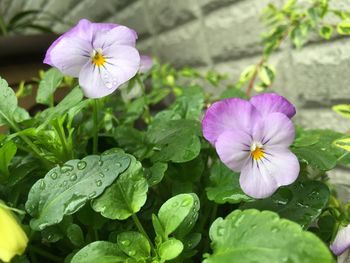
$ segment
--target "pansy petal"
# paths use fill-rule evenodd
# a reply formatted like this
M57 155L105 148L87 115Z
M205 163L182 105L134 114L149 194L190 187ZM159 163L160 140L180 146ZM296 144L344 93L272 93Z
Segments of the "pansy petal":
M240 185L244 193L252 197L257 199L264 198L271 196L277 189L278 185L274 177L270 175L270 174L266 167L259 162L255 161L251 158L250 158L243 167L241 171L240 178Z
M139 73L145 73L151 69L153 64L152 58L150 56L144 55L140 55L140 64Z
M79 38L67 37L61 37L58 42L54 44L54 47L49 49L47 52L44 62L45 63L57 68L62 72L67 75L75 77L78 77L81 69L90 59L90 52L92 49L90 43L86 41Z
M259 118L259 114L255 108L248 101L237 98L229 98L231 99L226 99L216 102L208 108L203 118L202 123L202 128L204 137L212 144L216 144L215 143L220 134L226 131L233 130L242 130L246 132L250 133L252 125Z
M218 138L215 144L216 150L222 162L227 166L234 171L239 172L243 166L246 162L250 155L250 147L252 139L250 135L244 132L235 130L236 131L227 131L222 133Z
M253 136L254 140L261 142L265 146L271 147L275 146L280 147L289 147L292 143L294 139L295 135L295 129L293 124L291 120L285 115L281 113L275 112L276 113L271 113L267 115L255 124L253 130Z
M272 195L276 191L278 187L291 184L297 179L300 168L299 163L295 155L286 149L275 150L272 152L265 152L263 158L257 161L252 160L247 162L241 171L240 184L243 191L247 194L255 198L265 198Z
M96 36L93 41L93 46L95 49L100 48L104 50L106 48L113 46L113 45L118 46L123 45L135 47L137 36L135 33L135 31L127 27L123 26L119 26L105 32L101 31L99 31L96 35Z
M337 234L335 239L331 245L330 244L330 249L332 250L334 254L338 256L340 255L346 250L350 248L350 223L349 225L340 229Z
M273 149L266 148L264 157L259 162L263 165L270 176L274 177L276 182L278 186L282 186L292 184L297 178L299 174L300 169L300 165L297 158L289 149L283 148L278 148L274 147Z
M261 94L254 96L250 99L251 104L253 104L260 112L263 116L273 112L280 112L291 118L295 115L296 111L294 106L285 98L275 93L264 93L266 94Z
M140 60L138 52L135 48L128 46L119 46L118 53L108 55L106 51L106 57L107 57L105 65L101 66L96 66L90 62L86 63L82 69L79 76L79 83L83 90L86 97L93 98L98 98L106 96L114 92L119 86L132 78L137 73L139 65L139 60Z

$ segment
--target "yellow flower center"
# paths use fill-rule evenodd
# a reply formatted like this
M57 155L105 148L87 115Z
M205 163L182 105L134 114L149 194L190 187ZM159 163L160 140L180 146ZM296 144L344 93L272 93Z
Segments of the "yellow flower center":
M103 56L102 51L101 49L96 49L95 51L94 49L91 55L92 63L99 67L99 66L103 66L106 62L106 58Z
M260 143L254 142L251 146L251 155L253 159L257 161L258 160L262 159L263 158L265 154L263 150L263 145Z

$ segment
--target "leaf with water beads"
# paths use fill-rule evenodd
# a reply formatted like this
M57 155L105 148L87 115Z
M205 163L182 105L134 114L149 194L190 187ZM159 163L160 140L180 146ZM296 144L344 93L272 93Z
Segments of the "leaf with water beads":
M259 212L258 210L250 209L244 211L236 210L229 214L225 219L221 218L216 219L210 228L209 236L213 243L211 245L214 253L205 255L204 263L238 262L251 263L269 263L273 262L290 263L313 263L317 262L328 263L335 263L334 259L328 248L320 239L310 232L305 231L297 224L288 220L279 218L278 214L268 211Z
M140 233L132 231L127 231L129 232L124 232L118 235L117 239L117 243L119 247L124 253L133 258L141 261L150 258L150 255L151 247L146 237Z
M96 212L100 212L102 216L112 219L125 220L133 214L138 212L145 203L147 198L148 184L146 179L143 175L143 171L141 163L137 161L135 157L131 155L127 155L131 159L128 169L108 188L106 190L103 194L92 203L92 207Z
M158 215L159 220L163 227L165 235L167 236L172 233L177 237L184 237L192 228L198 217L199 205L199 200L196 194L192 193L193 194L180 194L171 198L164 203L159 210Z
M103 155L99 156L95 155L88 156L81 160L71 160L67 162L61 167L57 166L49 171L44 178L37 181L30 190L26 205L26 209L33 218L30 223L31 227L35 230L41 230L48 226L56 224L62 220L63 216L72 214L79 210L87 201L95 198L102 194L106 187L112 184L117 177L129 167L130 159L125 153L114 153L116 154Z
M131 259L119 249L118 245L110 242L104 241L97 241L92 243L91 243L86 246L77 252L72 259L71 263L114 263L131 262L137 262Z
M276 212L282 217L299 223L303 228L307 229L311 223L319 217L323 209L328 203L330 192L327 186L321 182L317 181L306 181L302 182L298 181L291 186L282 187L272 196L268 198L244 204L241 208L245 209L250 208L255 208L262 211L264 210L268 210Z

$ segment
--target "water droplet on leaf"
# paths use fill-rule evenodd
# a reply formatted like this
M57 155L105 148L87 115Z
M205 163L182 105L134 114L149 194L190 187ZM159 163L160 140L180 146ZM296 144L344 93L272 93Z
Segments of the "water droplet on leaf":
M101 180L97 180L95 181L96 185L97 186L99 187L102 186L102 181Z
M70 180L73 181L77 180L77 175L76 174L72 174L70 177Z
M82 170L86 167L87 163L84 161L79 161L77 164L77 168L80 170Z
M50 176L53 180L57 179L57 174L58 173L54 172L53 173L52 172Z

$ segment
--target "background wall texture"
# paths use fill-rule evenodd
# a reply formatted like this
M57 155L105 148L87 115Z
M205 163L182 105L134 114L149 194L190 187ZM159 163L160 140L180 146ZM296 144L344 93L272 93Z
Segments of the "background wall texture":
M271 1L280 6L285 0L78 0L0 0L0 9L5 11L6 16L10 17L19 10L41 9L45 12L50 12L73 24L83 17L96 21L106 21L123 24L133 28L139 33L138 47L144 53L159 57L161 61L170 63L178 67L185 66L193 66L202 69L215 69L229 74L231 80L235 80L243 69L249 65L258 62L261 54L260 34L264 31L264 26L260 19L261 10ZM337 38L327 42L315 37L308 45L299 50L294 50L287 43L271 59L277 70L277 79L273 86L274 90L286 96L297 105L298 112L296 122L306 127L313 128L330 128L344 132L350 130L350 122L334 113L330 109L332 105L342 103L350 103L350 38ZM333 180L341 182L346 180L349 171L339 171L333 175ZM65 31L68 27L59 23L47 22L47 25L52 27L54 31L61 32ZM350 1L344 0L332 0L335 4L344 8L350 8Z

